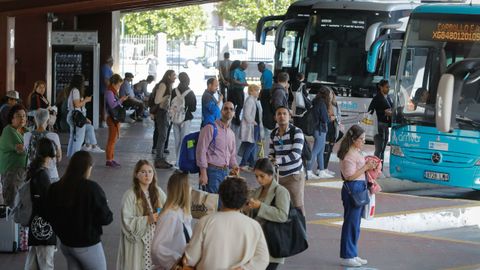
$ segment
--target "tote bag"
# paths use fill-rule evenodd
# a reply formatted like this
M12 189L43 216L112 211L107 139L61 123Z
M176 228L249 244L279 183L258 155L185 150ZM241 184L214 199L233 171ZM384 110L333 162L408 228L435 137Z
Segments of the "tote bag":
M199 219L202 217L216 212L218 208L219 195L217 194L209 193L203 190L203 186L199 186L201 187L197 190L198 189L192 189L191 194L191 213L193 218Z

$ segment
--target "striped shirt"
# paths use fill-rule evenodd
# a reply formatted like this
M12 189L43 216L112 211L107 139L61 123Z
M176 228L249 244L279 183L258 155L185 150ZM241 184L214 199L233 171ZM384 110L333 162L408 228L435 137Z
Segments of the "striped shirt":
M278 129L272 131L274 134L273 139L270 143L270 155L275 156L276 163L279 167L279 175L283 177L294 174L299 174L302 169L302 158L301 158L304 142L304 136L302 130L290 124L288 128L283 135L284 136L279 136ZM293 141L290 137L290 131L291 127L295 129Z

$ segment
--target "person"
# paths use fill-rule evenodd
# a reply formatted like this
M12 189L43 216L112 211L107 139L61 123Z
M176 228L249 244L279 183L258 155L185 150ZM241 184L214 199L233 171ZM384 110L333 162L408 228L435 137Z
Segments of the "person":
M194 118L192 113L196 111L196 97L193 91L189 88L190 79L187 73L181 72L178 77L180 82L175 91L172 91L172 101L177 95L177 89L178 93L183 95L186 91L190 91L184 98L185 114L185 118L183 122L179 124L175 123L172 123L173 130L175 139L175 149L177 164L178 164L181 143L183 139L190 131L191 121Z
M248 67L248 61L242 61L238 67L232 63L231 68L236 68L231 71L231 91L229 88L228 96L228 100L234 104L235 108L235 116L232 122L235 126L240 126L240 114L241 114L245 97L244 96L244 87L248 86L246 79L246 75L245 71Z
M234 115L234 107L232 103L227 101L223 106L221 119L217 120L212 124L204 126L200 131L196 152L196 159L197 165L200 169L199 185L206 186L206 191L212 193L218 193L218 189L220 184L228 174L228 169L231 168L237 170L238 168L236 158L236 146L235 135L231 129L230 124ZM216 128L217 133L214 139L215 130Z
M40 80L35 82L32 92L29 95L27 99L28 117L28 122L32 122L32 126L34 123L34 115L36 110L40 108L48 109L51 115L49 119L48 128L49 130L53 130L53 126L55 123L57 115L57 106L51 107L49 102L46 96L46 83Z
M282 107L289 108L288 105L288 99L289 77L288 73L284 72L280 72L277 76L277 79L278 83L273 84L271 91L271 99L272 109L276 112L276 108Z
M247 204L247 207L250 211L250 215L262 225L267 221L282 223L286 222L288 218L290 206L290 196L288 190L279 184L274 177L275 168L268 158L264 158L259 160L255 163L254 170L255 176L257 181L260 186L253 191L250 199ZM276 258L270 257L270 262L266 270L276 270L279 264L284 264L284 258Z
M389 81L384 79L380 81L377 85L378 91L376 96L372 100L368 108L368 112L372 115L374 110L377 116L378 124L378 133L374 137L375 150L374 155L381 159L383 164L384 157L384 153L389 139L389 129L391 121L392 111L392 107L393 103L389 95Z
M340 168L344 184L341 191L341 197L343 202L344 212L344 221L342 226L340 251L341 265L346 266L356 267L367 264L367 260L358 257L358 249L357 245L360 234L360 227L361 217L364 207L354 207L353 200L346 187L353 192L358 192L367 189L365 174L366 171L376 168L377 164L373 161L365 162L365 158L362 156L361 151L365 142L365 131L358 125L353 125L346 133L338 151L337 155L340 160Z
M135 84L134 84L133 88L135 95L137 99L145 101L146 97L147 99L149 95L148 90L148 85L154 81L155 79L156 78L152 75L148 75L146 79L140 81Z
M264 133L261 115L262 115L262 108L260 103L257 99L259 94L260 86L252 84L248 86L248 93L249 95L245 101L241 126L240 139L242 143L241 147L244 150L240 164L240 168L249 171L255 165L257 150L257 141L264 137Z
M154 78L157 76L157 72L158 60L154 55L149 55L147 59L146 63L148 66L148 74L149 76L153 76Z
M10 90L12 91L7 91L5 98L6 99L4 103L0 106L0 135L5 127L10 124L8 116L11 108L18 103L19 99L19 93L14 90Z
M218 102L214 95L217 91L218 87L218 80L215 78L209 78L207 81L207 88L204 92L202 96L202 122L201 127L202 127L209 123L213 123L221 117L220 109L219 107L223 99L221 93Z
M42 138L38 141L36 155L34 159L30 164L27 173L27 179L30 179L30 190L32 197L32 217L28 227L28 242L29 250L24 269L32 270L41 269L54 269L54 255L56 247L56 236L50 224L46 220L46 214L49 210L46 205L47 195L50 184L49 168L48 167L52 160L56 158L56 146L49 138Z
M72 156L64 174L59 181L52 184L48 190L47 201L47 220L52 226L60 241L60 248L67 262L68 269L90 269L107 270L106 261L101 239L102 232L102 227L110 224L113 220L113 215L108 205L107 199L103 190L99 184L89 179L91 175L93 160L89 152L83 151L77 151Z
M107 145L106 150L106 166L116 168L122 166L118 162L114 160L114 156L115 146L116 142L120 135L120 122L114 119L112 115L112 110L118 106L122 106L124 101L128 99L128 96L118 97L118 92L122 84L123 80L119 74L113 74L110 78L110 83L108 88L105 94L105 106L107 109L107 115L108 137Z
M132 81L134 77L132 73L128 72L125 75L124 79L119 91L119 98L127 97L122 104L125 108L135 108L135 113L130 114L130 118L136 121L143 121L144 105L143 101L136 98L135 94L133 90Z
M86 118L86 110L85 105L93 100L91 96L84 97L84 79L83 75L75 74L72 79L67 89L68 102L67 105L68 110L67 121L70 127L70 133L67 151L67 157L71 157L76 152L80 150L89 151L96 153L103 153L104 151L98 146L93 126L91 120L87 118L87 123L81 128L76 126L73 122L73 111L76 110L81 112ZM82 148L82 146L85 140L85 144Z
M23 136L27 119L26 110L24 106L20 104L16 104L9 109L8 120L8 124L4 129L0 138L0 172L2 184L2 191L4 202L4 204L13 208L15 194L20 186L24 183L25 178L27 155L24 148L24 143Z
M30 157L31 149L34 146L32 140L34 136L39 138L44 137L50 139L55 147L55 157L48 160L49 161L46 167L48 169L48 173L50 177L50 181L54 182L58 181L59 177L57 167L57 163L61 161L62 157L62 151L59 137L57 133L47 131L47 127L50 114L47 109L40 108L35 111L34 117L36 125L36 130L31 132L27 132L23 135L24 143L25 150L29 156L29 161L34 159L34 156ZM38 142L34 143L37 144Z
M100 97L99 101L100 107L100 117L101 127L105 128L106 127L105 110L104 106L105 104L104 98L105 94L105 91L108 89L110 77L114 74L112 69L114 62L114 60L112 56L108 56L105 61L105 63L101 66L100 73Z
M257 66L258 70L261 74L260 81L262 90L268 91L272 88L273 82L273 74L271 70L267 68L265 63L263 62L259 62Z
M124 193L121 204L121 235L117 258L117 269L121 270L125 269L134 270L148 270L152 269L151 246L155 229L155 225L158 220L158 209L164 206L166 196L162 189L157 185L157 178L155 170L152 164L146 160L139 160L135 166L133 176L132 186Z
M219 61L219 73L220 91L221 95L223 98L218 100L221 100L222 102L226 102L227 92L230 82L230 74L229 70L232 63L230 59L230 53L225 51L224 56L224 60Z
M263 143L264 145L264 151L267 152L267 148L270 142L270 138L268 136L275 127L274 112L272 108L271 101L271 90L273 83L273 75L271 70L267 69L265 63L261 62L257 66L260 73L262 74L260 79L262 88L259 97L262 109L262 123L264 127L264 134L268 135L264 137Z
M301 116L306 111L310 108L312 107L312 103L309 98L309 94L305 82L304 84L305 75L301 72L297 73L293 81L289 90L289 93L288 102L294 116ZM302 94L305 107L298 107L297 104L296 96L295 96L300 90Z
M168 113L170 98L172 90L172 84L176 81L176 76L175 71L171 70L167 70L164 75L162 79L155 87L155 103L159 108L157 112L154 116L155 122L155 128L157 131L157 140L153 142L156 149L155 163L155 167L161 169L167 169L172 167L173 165L167 162L165 156L164 152L170 125L168 117ZM154 135L155 137L155 130Z
M222 204L222 208L219 212L203 217L195 226L192 238L185 251L185 261L188 266L194 266L196 270L219 269L264 269L268 266L269 260L269 255L264 234L258 222L240 213L240 209L244 206L247 201L248 188L244 179L236 177L227 177L221 184L219 190L219 196Z
M304 136L302 130L290 124L290 111L285 107L278 107L275 113L275 117L279 128L273 130L271 135L274 139L270 143L270 156L278 166L279 174L279 183L289 191L293 206L300 209L305 216L304 201L304 195L305 177L303 173L302 153L304 144ZM290 129L294 129L294 138L290 137L291 133Z
M329 89L329 93L331 108L330 115L330 121L328 125L324 155L324 166L325 172L335 177L335 172L328 169L328 167L332 151L337 141L339 141L343 135L340 134L341 130L343 130L342 119L342 113L339 105L337 101L336 102L336 97L335 92L331 89Z
M417 110L417 108L420 104L421 107L425 107L428 99L429 95L428 89L421 87L420 89L419 87L415 93L414 97L412 100L412 101L414 105L414 110Z
M169 179L167 188L168 196L164 207L158 219L152 244L152 260L156 270L170 270L175 263L181 258L190 239L192 234L192 230L191 226L192 218L190 210L191 201L190 197L191 189L188 178L188 174L179 172L175 172Z
M312 151L312 158L307 164L307 175L308 179L323 178L331 178L334 176L328 173L327 173L324 167L324 153L326 138L328 127L330 120L328 114L327 104L329 104L329 89L322 86L322 87L316 96L313 101L313 106L315 123L311 123L316 125L314 132L314 143ZM317 166L318 175L312 171L313 165L316 160Z

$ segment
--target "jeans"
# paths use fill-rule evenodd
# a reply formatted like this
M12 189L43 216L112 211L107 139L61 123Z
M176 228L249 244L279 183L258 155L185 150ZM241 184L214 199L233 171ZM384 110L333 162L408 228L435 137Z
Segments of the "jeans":
M228 173L228 169L221 169L210 166L207 168L207 172L208 182L206 186L206 191L210 193L218 193L219 187L221 183L227 177Z
M382 164L384 159L384 154L389 138L389 130L388 123L378 122L378 132L379 133L374 136L374 140L375 150L374 155L382 160Z
M155 116L155 122L158 132L158 137L156 145L156 154L155 161L165 161L165 157L164 152L165 148L165 144L167 137L167 132L169 128L168 116L168 112L166 110L160 109L159 110Z
M102 243L100 242L92 246L79 248L74 248L70 247L60 244L60 248L65 257L67 262L68 270L105 270L107 269L105 256Z
M67 117L67 122L70 128L70 133L68 145L67 150L67 157L71 157L75 152L80 151L84 141L86 144L95 145L97 144L94 128L91 124L86 124L81 128L75 127L72 119L72 111L69 111ZM75 128L75 134L73 133Z
M191 120L187 120L180 124L172 124L173 132L174 132L175 144L175 149L177 164L178 164L179 157L181 145L183 138L187 135L190 130L191 124Z
M258 141L260 136L259 126L255 126L254 129L254 143L246 142L242 142L244 149L240 166L244 166L248 165L253 168L255 164L256 160L257 149L257 145L256 141Z
M319 130L315 130L314 133L314 143L312 151L312 159L308 162L307 166L307 170L312 170L313 165L315 160L316 160L317 164L317 169L319 170L323 170L324 168L324 153L326 136L326 132L320 132Z
M56 245L43 245L41 246L30 246L29 250L25 264L25 270L54 270L54 256Z
M360 234L360 226L361 218L364 207L355 207L352 199L345 188L346 187L342 187L341 195L343 203L344 211L344 221L342 226L341 237L340 257L344 259L348 259L353 258L358 256L358 249L357 245ZM358 192L366 189L366 182L362 180L358 181L349 181L343 182L348 186L352 193Z

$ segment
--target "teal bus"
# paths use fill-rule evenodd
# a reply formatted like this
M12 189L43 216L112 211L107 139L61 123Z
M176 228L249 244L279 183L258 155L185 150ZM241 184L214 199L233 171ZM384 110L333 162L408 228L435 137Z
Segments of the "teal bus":
M419 6L412 11L401 50L394 92L394 103L390 143L390 175L396 178L466 188L480 189L480 6L468 4L435 4Z

